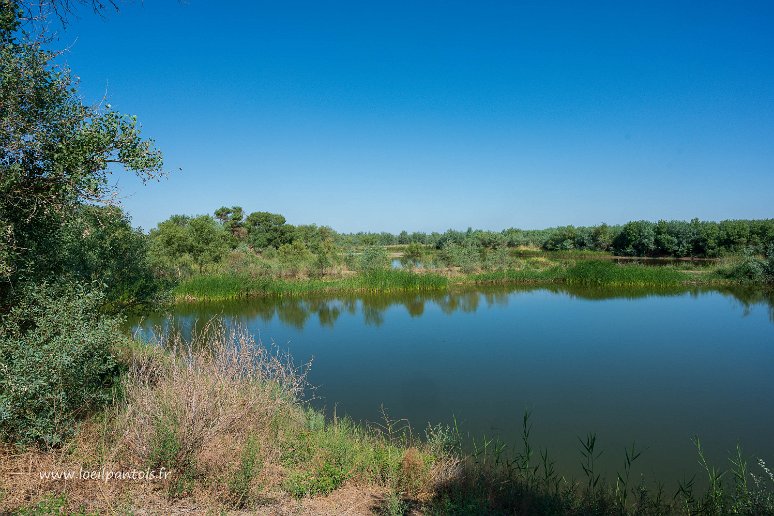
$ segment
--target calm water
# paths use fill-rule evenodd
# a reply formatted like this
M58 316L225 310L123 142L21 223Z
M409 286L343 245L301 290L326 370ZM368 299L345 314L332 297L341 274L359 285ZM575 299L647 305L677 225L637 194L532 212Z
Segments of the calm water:
M774 464L774 297L744 291L537 289L490 289L439 294L403 294L291 299L260 299L231 303L189 305L176 308L173 320L187 332L196 323L220 314L244 324L261 339L289 350L299 363L314 357L310 380L317 387L315 405L365 421L379 421L382 404L393 419L406 418L420 431L429 423L458 421L462 430L476 437L497 435L511 443L518 439L524 409L532 409L534 445L548 447L566 476L581 476L577 437L596 431L603 454L600 462L611 479L624 461L623 449L634 441L645 451L635 471L672 483L699 470L690 438L698 433L711 457L722 463L739 440L748 454ZM161 315L143 320L144 329L166 322Z

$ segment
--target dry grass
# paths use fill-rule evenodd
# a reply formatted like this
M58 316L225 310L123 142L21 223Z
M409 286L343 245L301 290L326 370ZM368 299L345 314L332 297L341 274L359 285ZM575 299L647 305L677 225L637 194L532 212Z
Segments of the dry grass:
M158 333L151 345L135 343L119 350L119 357L126 366L120 393L111 407L85 421L72 440L60 449L17 449L7 446L0 448L0 514L22 508L38 508L38 513L123 513L139 511L156 514L246 511L269 514L337 514L352 505L352 515L378 511L397 495L429 500L433 492L433 475L438 474L436 458L406 432L361 427L344 418L327 422L321 414L304 407L301 401L305 388L308 365L297 367L288 358L256 343L246 330L216 321L205 326L192 341L184 342L176 333ZM168 471L165 479L80 479L80 471ZM74 471L77 475L72 480L41 478L40 472Z
M229 328L221 323L211 323L204 328L192 342L185 342L177 336L160 335L152 347L139 345L122 351L129 368L123 379L123 396L107 411L89 420L69 445L59 450L35 450L17 451L9 447L2 448L2 484L0 488L0 512L36 503L48 493L65 494L67 511L84 509L113 512L142 500L141 505L150 504L161 509L182 503L199 507L236 507L285 496L277 487L283 479L283 469L276 466L280 452L281 432L303 421L303 411L297 403L304 389L306 368L295 367L289 359L260 345L243 329ZM39 471L85 470L110 471L145 470L169 470L168 477L159 481L113 480L107 482L81 479L63 480L40 479Z

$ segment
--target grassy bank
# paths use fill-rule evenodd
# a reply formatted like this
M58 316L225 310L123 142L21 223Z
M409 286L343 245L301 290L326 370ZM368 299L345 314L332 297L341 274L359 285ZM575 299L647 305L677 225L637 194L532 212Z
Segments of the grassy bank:
M172 293L176 300L223 300L272 295L279 296L290 296L316 292L373 292L438 290L446 288L449 282L448 278L437 274L418 274L407 271L395 270L380 270L353 275L348 277L288 279L269 277L256 277L240 274L230 275L226 274L200 275L183 281L175 287Z
M190 343L162 334L151 345L135 342L126 343L115 351L124 371L113 404L84 420L77 433L60 447L47 449L0 447L0 512L15 511L21 514L81 513L131 513L139 509L153 513L253 511L276 513L336 514L344 510L363 514L774 514L774 477L764 463L750 460L739 450L725 467L706 463L700 441L696 441L698 458L709 489L697 490L691 480L670 493L640 476L640 453L634 448L621 455L621 471L605 473L594 468L601 449L592 433L580 441L579 450L586 477L574 480L558 474L548 451L533 449L529 414L524 417L521 442L515 449L487 437L473 441L473 453L462 453L464 438L456 427L430 426L422 435L386 416L381 423L364 426L343 418L328 419L302 402L306 368L293 366L289 359L257 344L247 332L212 323ZM168 474L152 481L43 478L39 472L86 471L124 472L134 470Z
M554 261L545 259L528 259L518 267L491 271L463 273L456 269L433 270L380 270L335 277L287 279L236 274L211 274L195 276L179 283L173 290L173 296L176 301L223 300L262 296L288 296L316 293L414 291L445 290L452 286L481 284L526 285L555 284L605 286L654 287L690 285L725 286L740 283L740 280L720 274L717 268L684 269L678 266L649 266L638 264L618 264L610 261L592 260Z
M554 283L570 285L618 286L672 286L692 284L717 284L723 281L709 273L698 271L689 272L666 266L655 267L635 264L622 265L607 261L578 261L571 265L555 265L544 268L498 271L473 275L464 279L476 283L510 283L515 284L530 283L534 284L547 283Z

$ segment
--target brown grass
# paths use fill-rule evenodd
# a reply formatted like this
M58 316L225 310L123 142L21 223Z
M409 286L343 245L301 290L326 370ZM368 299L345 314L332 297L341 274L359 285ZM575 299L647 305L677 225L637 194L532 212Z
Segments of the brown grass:
M85 509L113 512L139 502L163 509L183 504L201 507L228 507L247 498L266 501L285 496L278 488L284 473L278 466L278 433L289 426L277 421L303 417L297 401L304 389L306 369L295 367L289 359L260 345L243 329L230 329L219 322L206 326L192 342L185 342L177 336L159 336L154 347L138 346L122 352L130 368L123 381L124 398L107 411L89 420L66 447L56 450L16 450L8 446L0 447L0 513L37 503L48 493L65 494L67 510ZM164 468L171 473L165 481L141 481L50 480L40 478L39 471L80 470L103 470L111 471L139 470ZM252 471L239 477L248 442L254 450Z
M209 323L187 343L177 333L157 334L152 345L135 343L116 350L120 361L126 365L119 393L110 407L84 421L73 439L60 449L17 449L6 445L0 446L0 514L48 503L43 512L73 513L78 512L163 514L249 511L262 514L342 514L364 514L382 511L397 497L417 501L431 500L436 487L448 477L455 466L413 438L410 429L397 431L358 426L346 418L326 422L322 415L304 407L301 401L306 385L308 366L296 367L289 358L260 345L243 329L230 327L219 321ZM161 480L41 479L40 471L162 471L169 475Z

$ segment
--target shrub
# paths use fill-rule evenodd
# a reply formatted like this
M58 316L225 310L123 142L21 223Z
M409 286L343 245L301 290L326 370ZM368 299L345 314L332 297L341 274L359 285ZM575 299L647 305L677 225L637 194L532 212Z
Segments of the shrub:
M178 332L154 335L151 343L169 351L165 361L150 368L142 353L135 354L140 360L133 359L124 378L125 407L115 424L120 429L118 445L125 461L173 472L166 487L170 495L176 497L190 493L201 478L212 479L209 487L218 498L237 507L247 504L254 498L254 480L262 470L263 449L274 445L275 436L270 435L272 424L285 413L292 418L295 403L305 387L305 372L293 366L284 355L276 354L259 344L242 328L228 326L222 321L213 321L186 342ZM233 443L245 443L241 450Z
M444 262L449 266L456 267L460 267L461 271L465 273L470 273L480 268L481 262L481 248L476 246L471 242L465 242L462 246L453 242L449 242L443 246L441 254Z
M252 485L253 481L262 468L263 464L261 460L259 443L254 435L249 435L243 448L238 469L234 472L228 487L234 503L237 507L244 508L249 505L252 497Z
M416 267L423 261L425 254L425 249L421 244L415 243L410 243L406 248L402 257L401 258L401 263L404 267L411 268Z
M763 258L756 256L752 248L745 248L742 259L734 265L724 270L720 271L721 275L729 279L741 282L758 283L774 282L774 246L768 248L767 258Z
M387 269L390 264L386 250L382 247L378 246L372 246L365 249L360 256L358 262L358 269L362 271L373 271Z
M283 245L278 248L278 257L281 264L290 276L297 276L305 267L312 257L312 254L304 243L300 241L295 241L292 243Z
M99 315L98 309L103 301L102 295L81 286L62 286L54 287L44 284L27 290L19 303L3 319L0 331L0 440L24 444L37 443L52 446L60 445L65 437L72 434L79 419L113 399L113 386L119 370L110 349L116 340L122 338L115 319Z

